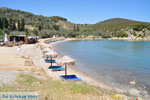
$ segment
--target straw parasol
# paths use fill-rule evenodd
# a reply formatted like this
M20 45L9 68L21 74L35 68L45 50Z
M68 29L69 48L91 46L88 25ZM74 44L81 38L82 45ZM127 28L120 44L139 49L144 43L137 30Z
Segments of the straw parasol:
M51 50L51 51L46 52L44 55L44 57L49 58L50 56L51 60L51 67L52 65L52 58L58 57L56 56L58 55L57 52Z
M52 46L53 45L42 43L40 46L41 50L43 50L45 48L50 48L51 50Z
M50 52L50 48L45 48L41 51L44 53L48 52L49 50Z
M67 75L67 65L71 65L75 64L75 60L71 58L69 56L65 56L63 57L56 62L63 65L65 65L65 75Z

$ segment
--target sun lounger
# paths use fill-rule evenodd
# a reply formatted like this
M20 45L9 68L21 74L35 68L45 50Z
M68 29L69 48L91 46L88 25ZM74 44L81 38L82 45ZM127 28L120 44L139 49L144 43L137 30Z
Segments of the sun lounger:
M56 63L56 60L53 60L45 59L46 64L47 63L52 63L50 62L55 63Z
M82 79L80 78L76 77L78 78L66 78L63 80L68 81L78 81Z
M51 68L52 71L61 71L65 69L66 68L61 67L59 68Z
M60 78L62 78L66 81L74 81L81 80L81 78L80 78L75 75L61 75Z
M50 69L55 68L59 68L63 66L50 66L48 68Z

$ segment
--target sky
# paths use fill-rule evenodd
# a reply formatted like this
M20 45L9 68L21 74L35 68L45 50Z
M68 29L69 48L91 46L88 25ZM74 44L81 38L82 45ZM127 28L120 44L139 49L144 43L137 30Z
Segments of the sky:
M83 24L87 23L88 24L94 24L100 21L101 21L112 18L123 18L135 20L139 21L150 22L150 0L0 0L0 7L6 7L14 9L17 9L33 13L33 14L47 16L59 16L67 18L67 20L74 23Z

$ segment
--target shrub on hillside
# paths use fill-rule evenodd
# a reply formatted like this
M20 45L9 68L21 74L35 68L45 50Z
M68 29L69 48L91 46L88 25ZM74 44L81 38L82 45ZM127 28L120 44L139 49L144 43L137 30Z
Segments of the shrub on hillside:
M57 34L57 32L58 31L45 29L40 32L42 38L49 38L54 37L52 36Z
M3 30L0 29L0 35L3 35Z
M138 24L133 26L133 30L137 31L141 31L145 28L146 28L150 29L150 25L148 24Z
M140 34L139 33L138 37L144 38L144 35Z
M138 35L134 32L130 33L135 36L136 36Z
M111 38L111 36L107 33L106 33L102 35L102 38Z
M128 37L128 34L124 32L118 32L117 35L118 39L119 37L123 38L124 37Z

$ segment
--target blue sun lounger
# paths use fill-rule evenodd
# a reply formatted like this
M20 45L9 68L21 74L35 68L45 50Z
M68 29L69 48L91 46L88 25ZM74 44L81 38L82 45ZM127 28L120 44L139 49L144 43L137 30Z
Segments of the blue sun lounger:
M56 60L53 60L45 59L46 64L47 63L52 63L50 62L55 63L56 63Z
M61 67L59 68L51 68L52 71L61 71L65 69L66 68Z
M75 75L62 75L58 77L65 79L63 80L67 81L78 81L82 79L80 78Z
M48 68L50 69L55 68L59 68L63 66L50 66Z

